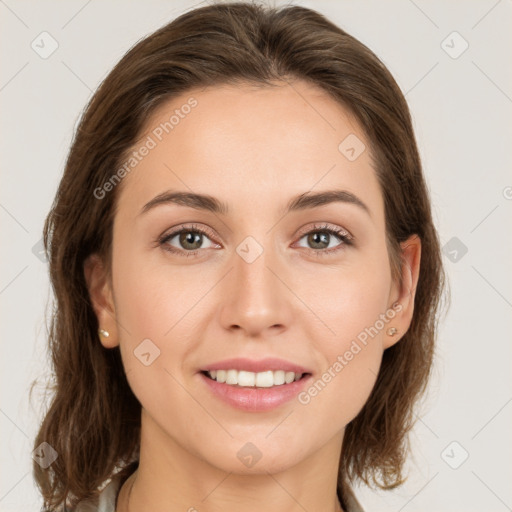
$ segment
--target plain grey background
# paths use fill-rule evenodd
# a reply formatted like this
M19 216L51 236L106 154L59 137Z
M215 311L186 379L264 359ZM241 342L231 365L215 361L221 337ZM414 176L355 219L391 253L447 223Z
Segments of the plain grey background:
M512 4L511 0L452 1L398 0L386 1L296 1L292 3L314 8L369 46L385 63L396 78L410 106L442 243L453 303L441 326L435 369L430 391L411 437L414 455L409 462L409 479L403 487L388 493L356 488L357 495L367 511L512 511L512 435L511 319L512 289L510 220L512 207L512 122ZM0 425L1 445L0 511L40 510L41 502L31 475L32 442L43 410L42 391L47 372L45 313L50 291L46 263L37 256L43 223L55 193L78 117L95 88L127 50L142 37L203 1L109 1L27 2L0 0L1 187L0 192L1 253L0 292L2 349ZM27 396L32 380L39 378L32 405Z

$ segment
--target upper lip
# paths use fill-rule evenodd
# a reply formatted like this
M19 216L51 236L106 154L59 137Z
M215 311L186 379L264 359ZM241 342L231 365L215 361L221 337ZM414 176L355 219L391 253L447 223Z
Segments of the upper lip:
M202 371L221 370L225 370L234 369L239 371L243 370L256 373L270 370L275 371L281 370L300 374L311 373L311 371L297 364L278 358L267 358L259 360L253 360L245 358L233 358L209 364L202 368Z

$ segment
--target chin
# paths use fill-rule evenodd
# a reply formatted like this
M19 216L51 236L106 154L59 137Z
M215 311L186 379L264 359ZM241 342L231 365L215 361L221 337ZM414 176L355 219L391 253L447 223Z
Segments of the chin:
M228 445L224 444L220 453L210 454L204 454L204 459L214 466L224 471L236 474L250 474L254 475L258 474L277 473L287 470L297 464L308 455L297 451L295 446L272 443L267 439L265 442L265 437L268 433L268 431L261 436L261 441L255 440L254 442L231 439ZM297 443L303 447L303 443Z

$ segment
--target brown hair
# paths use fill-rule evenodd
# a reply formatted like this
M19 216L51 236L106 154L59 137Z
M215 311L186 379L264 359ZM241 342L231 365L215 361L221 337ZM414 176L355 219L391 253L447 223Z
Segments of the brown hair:
M387 489L402 483L402 470L408 447L406 435L413 424L413 407L425 389L432 365L438 311L444 280L440 248L407 103L392 75L370 49L315 11L298 6L272 7L240 2L212 5L189 11L136 44L111 71L85 108L76 132L58 191L44 228L44 239L56 303L48 337L54 373L54 395L35 439L34 448L47 441L59 455L47 470L34 461L34 476L43 494L46 510L56 510L65 503L73 505L96 494L104 482L121 470L128 476L138 463L141 406L127 383L118 347L106 351L97 338L98 323L88 295L83 268L86 257L98 252L109 264L113 221L119 186L99 201L93 192L109 180L137 139L149 116L165 101L194 87L248 83L270 85L273 80L302 79L319 87L356 116L367 137L384 199L388 248L394 277L400 279L400 243L416 233L422 241L421 265L412 324L402 340L384 352L381 369L370 398L355 419L346 426L338 476L340 494L346 481L358 479Z

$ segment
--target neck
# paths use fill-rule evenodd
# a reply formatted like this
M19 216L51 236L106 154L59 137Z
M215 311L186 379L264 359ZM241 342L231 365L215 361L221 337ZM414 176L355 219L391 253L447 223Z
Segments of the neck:
M341 436L336 436L313 454L290 467L281 467L277 461L269 461L266 465L256 464L259 470L247 473L224 470L191 453L166 434L143 412L139 466L136 472L126 480L119 494L117 512L137 512L143 510L178 510L210 512L230 511L243 512L253 511L263 503L267 512L301 512L308 510L327 512L343 511L336 494L339 455L341 451Z

